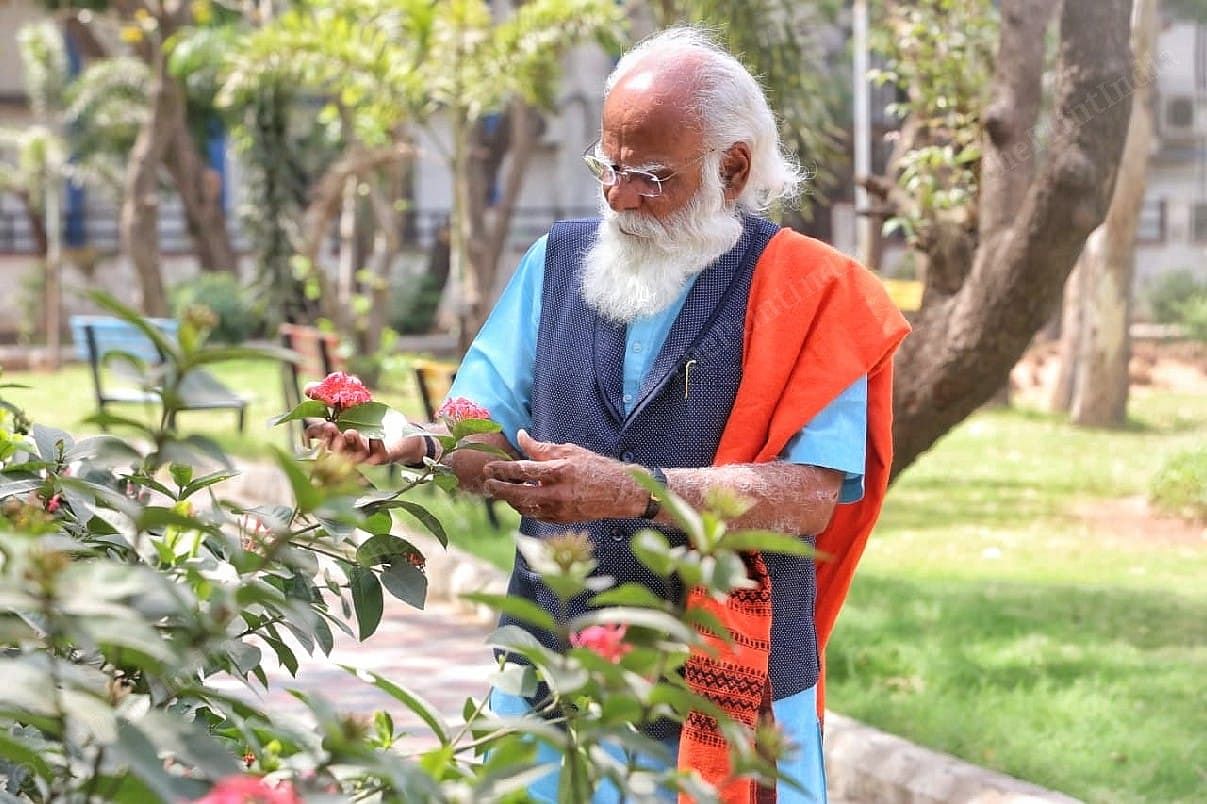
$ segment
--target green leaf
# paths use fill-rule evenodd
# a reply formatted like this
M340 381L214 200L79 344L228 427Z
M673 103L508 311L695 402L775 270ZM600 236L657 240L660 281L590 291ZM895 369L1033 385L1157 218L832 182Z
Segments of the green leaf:
M463 599L484 604L496 611L542 629L553 632L557 631L557 625L553 616L539 605L527 599L506 595L478 592L461 595Z
M525 697L530 697L536 694L538 686L538 680L535 668L530 665L507 662L501 670L491 675L487 680L491 688L496 689L507 694Z
M370 538L357 548L356 559L359 564L366 566L371 566L384 563L397 556L404 556L418 551L410 542L400 537L387 533L381 533Z
M169 473L178 487L184 487L190 482L193 476L193 467L187 464L172 463L169 467Z
M196 479L186 485L181 491L180 498L185 499L200 490L237 476L241 473L235 470L220 470Z
M313 485L296 460L284 451L274 446L273 451L278 464L284 471L291 485L299 510L303 513L307 513L318 507L323 499L322 491Z
M384 438L385 433L382 424L384 417L389 411L389 407L383 403L377 402L367 402L345 410L340 413L336 423L341 430L355 429L363 436L367 438L379 439Z
M591 607L616 606L634 606L665 611L669 608L669 602L657 596L646 587L640 584L629 582L602 592L591 598Z
M344 670L361 679L368 677L373 685L403 704L428 725L442 745L450 745L448 725L436 708L419 695L371 671L363 670L344 665L340 665Z
M348 569L349 583L358 624L358 638L364 640L375 632L381 620L384 605L381 584L372 571L352 564Z
M394 561L381 574L380 579L381 583L394 597L407 603L418 609L423 609L425 603L428 582L424 573L418 568L404 561Z
M328 410L325 404L317 400L308 399L301 402L290 411L270 419L269 424L273 426L279 425L287 422L309 418L316 418L321 419L327 416Z
M745 530L725 534L720 541L719 548L737 551L762 551L808 557L816 555L816 549L803 538L772 531L758 530Z
M291 676L296 677L299 665L295 654L282 639L270 636L266 634L258 634L273 650L281 664L290 672Z
M696 637L692 629L687 626L677 617L664 612L632 607L612 607L586 613L572 619L568 625L569 631L578 632L592 625L611 624L625 624L638 627L646 628L680 642L691 643Z
M500 424L488 419L463 419L455 424L449 433L455 441L459 441L467 436L480 434L497 433L502 429Z
M85 417L80 422L94 424L100 427L109 428L116 426L128 427L153 437L155 433L154 428L145 422L127 417L117 415L106 412L102 412Z
M135 521L140 531L145 531L168 526L174 526L189 530L194 530L209 533L218 533L214 525L202 521L194 517L185 516L168 508L157 506L145 506Z
M389 510L379 510L369 516L359 524L359 529L375 535L379 535L388 534L393 526L393 520L388 511Z
M180 354L176 344L160 329L142 316L134 309L125 305L112 296L100 290L93 290L86 295L99 306L135 327L154 343L156 347L165 359L179 363Z
M52 772L39 750L30 747L4 729L0 729L0 757L10 764L20 766L27 766L42 778L49 778Z
M442 546L447 547L448 543L448 536L439 520L425 508L421 505L407 500L392 500L382 505L392 508L400 508L413 516L431 533L435 536Z
M191 356L182 369L190 369L203 365L236 360L268 360L295 363L299 362L299 356L292 351L282 347L272 346L221 346L215 347L211 346Z

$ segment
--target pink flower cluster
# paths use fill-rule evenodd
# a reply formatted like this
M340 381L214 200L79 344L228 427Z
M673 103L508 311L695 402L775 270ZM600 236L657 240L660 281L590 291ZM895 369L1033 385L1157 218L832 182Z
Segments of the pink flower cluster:
M263 779L255 776L231 776L218 781L206 796L195 800L195 804L301 804L302 799L287 782L271 785Z
M446 400L437 412L437 418L442 420L450 427L466 419L490 419L490 413L486 408L464 397L454 397Z
M332 408L343 410L372 401L372 395L366 386L356 377L337 371L329 374L321 383L308 387L305 392L308 398L319 401Z
M617 663L634 648L623 641L627 630L627 625L621 624L593 625L570 636L571 646L586 648L613 663Z

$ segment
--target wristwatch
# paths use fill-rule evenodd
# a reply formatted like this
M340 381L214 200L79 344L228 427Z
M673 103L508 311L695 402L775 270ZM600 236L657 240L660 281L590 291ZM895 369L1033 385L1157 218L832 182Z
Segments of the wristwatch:
M658 493L651 492L649 500L644 511L640 518L651 520L655 518L661 509L662 495ZM667 488L668 482L664 471L658 467L648 467L649 471L652 477L663 489Z

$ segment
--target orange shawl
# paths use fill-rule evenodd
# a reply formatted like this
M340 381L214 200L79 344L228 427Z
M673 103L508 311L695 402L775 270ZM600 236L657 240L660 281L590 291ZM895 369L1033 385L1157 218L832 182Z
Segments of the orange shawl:
M714 465L767 462L777 459L791 437L860 376L868 375L867 447L863 498L860 502L837 506L829 526L817 537L817 549L826 556L818 561L815 621L822 674L817 695L819 718L824 708L824 649L869 534L878 517L887 487L892 458L892 355L910 328L875 276L853 260L819 241L784 228L771 239L755 267L745 321L743 372L734 407L720 441ZM769 582L760 555L746 556L748 567L760 588L732 595L728 604L719 604L698 590L689 593L688 606L710 610L738 637L732 645L704 635L715 655L694 652L685 670L688 682L750 727L760 708L768 708ZM711 718L692 715L684 725L679 754L680 768L694 768L719 789L726 804L755 801L756 789L749 779L731 779L727 747Z

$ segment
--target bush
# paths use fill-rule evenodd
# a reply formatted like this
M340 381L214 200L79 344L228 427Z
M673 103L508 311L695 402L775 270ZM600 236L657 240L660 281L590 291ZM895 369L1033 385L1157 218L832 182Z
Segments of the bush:
M1207 343L1207 293L1187 299L1179 308L1181 316L1181 323L1191 338L1201 342Z
M181 318L189 306L203 305L211 309L217 316L217 323L209 335L212 340L232 344L238 344L262 334L263 313L249 301L251 294L238 281L232 273L224 271L209 271L176 285L171 292L172 305L176 317Z
M1179 453L1166 462L1153 480L1150 490L1150 502L1159 510L1168 514L1199 520L1207 521L1207 449Z
M489 644L527 658L531 665L510 665L490 681L504 691L532 695L542 681L548 691L537 706L552 718L494 718L481 701L466 700L464 728L456 728L402 685L363 670L345 669L388 694L427 723L440 747L406 753L390 715L381 711L370 720L340 714L324 695L295 693L310 709L314 728L288 722L207 682L224 676L269 685L262 663L266 648L289 670L297 668L296 650L331 652L334 627L366 639L383 617L383 591L421 608L428 588L423 556L391 514L399 508L447 544L445 528L407 492L426 484L449 491L457 480L446 466L430 463L381 490L339 455L275 456L292 492L277 504L250 507L223 496L225 483L237 474L218 445L205 437L177 433L168 414L158 428L113 416L105 423L140 429L132 442L108 434L82 439L33 423L0 398L0 686L0 801L108 801L148 802L286 800L449 802L522 802L539 742L564 756L567 801L583 801L604 780L615 782L626 800L645 800L655 788L682 791L696 800L714 801L714 791L698 777L616 762L601 747L659 748L634 727L666 717L682 721L691 709L709 710L678 674L690 646L703 643L684 609L629 585L606 590L585 534L520 542L526 559L562 600L593 594L594 610L563 623L532 604L502 595L477 594L473 599L554 633L560 649L549 649L513 625L496 630ZM665 502L695 549L673 548L659 532L638 534L636 555L652 572L724 595L746 578L739 549L802 549L796 537L729 532L720 515L692 512L671 494ZM207 345L203 317L184 318L178 348L165 344L162 403L169 415L188 371L222 355ZM388 411L378 402L339 402L358 390L345 380L325 401L307 400L279 420L323 415L368 434ZM722 717L737 771L768 781L780 743L767 728L747 729ZM499 431L494 422L478 418L449 423L451 434L437 436L445 453L464 447L472 434ZM96 293L98 304L155 338L159 333L129 308ZM740 515L738 502L716 499L715 508Z
M1192 269L1183 269L1162 274L1148 286L1145 297L1154 322L1165 324L1182 324L1185 316L1184 306L1193 299L1207 299L1207 279L1201 279L1199 273Z

